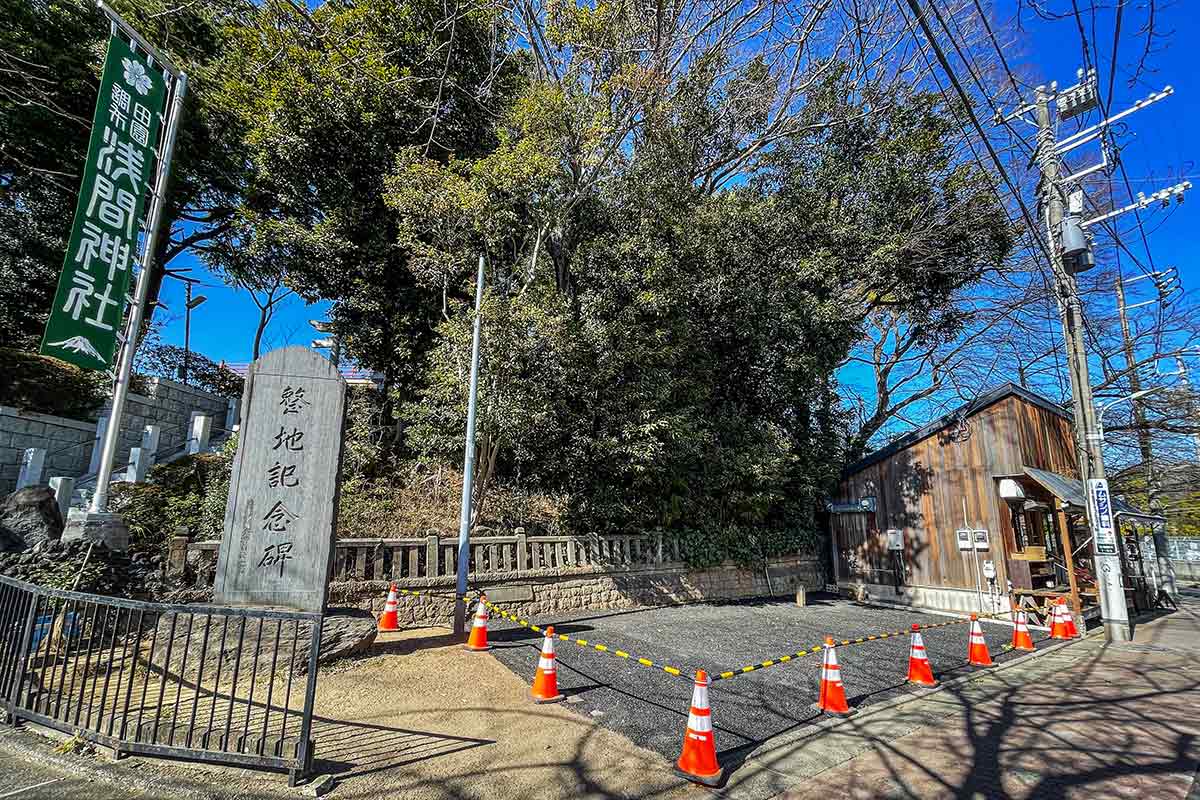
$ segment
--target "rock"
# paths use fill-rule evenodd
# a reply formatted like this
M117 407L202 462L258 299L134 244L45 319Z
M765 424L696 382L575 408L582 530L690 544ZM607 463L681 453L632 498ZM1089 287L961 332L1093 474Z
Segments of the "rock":
M46 486L31 486L19 490L8 496L0 507L0 550L21 550L47 540L59 540L62 535L64 523L52 490Z
M171 651L170 671L188 677L195 677L201 668L200 653L205 650L203 668L205 676L215 676L218 662L222 664L222 674L229 675L237 658L239 638L241 642L242 669L252 669L255 651L259 652L259 671L270 671L273 659L278 671L285 671L291 663L295 674L303 674L307 671L310 625L302 622L297 630L294 621L284 621L281 626L275 620L265 620L260 631L258 619L248 618L243 632L241 617L205 616L205 605L195 605L190 640L188 633L188 614L175 619L172 637L172 615L166 615L159 621L153 661L156 669L165 663L168 645ZM318 661L319 666L369 650L377 635L377 621L368 611L355 608L330 608L324 619ZM273 656L278 629L278 654ZM203 644L206 629L208 634L207 649Z

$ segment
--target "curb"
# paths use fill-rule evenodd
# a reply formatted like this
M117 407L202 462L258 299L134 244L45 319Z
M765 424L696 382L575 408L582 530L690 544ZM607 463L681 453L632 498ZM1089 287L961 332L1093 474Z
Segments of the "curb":
M0 749L18 758L83 779L114 787L118 787L176 800L211 800L215 797L235 797L234 793L214 794L211 786L202 786L176 775L148 777L123 765L139 763L137 756L128 756L119 763L106 760L104 746L92 745L94 756L69 755L59 754L53 749L56 742L67 742L73 737L24 720L16 730L6 724L0 734ZM99 791L96 796L104 796Z

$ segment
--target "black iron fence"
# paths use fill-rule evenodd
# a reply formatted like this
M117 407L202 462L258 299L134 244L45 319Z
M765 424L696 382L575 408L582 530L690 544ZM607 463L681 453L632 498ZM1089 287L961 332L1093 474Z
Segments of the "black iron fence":
M165 605L50 589L0 576L0 704L13 725L26 719L112 748L115 754L144 754L288 770L290 785L309 772L313 753L311 726L322 618L319 614L208 606Z

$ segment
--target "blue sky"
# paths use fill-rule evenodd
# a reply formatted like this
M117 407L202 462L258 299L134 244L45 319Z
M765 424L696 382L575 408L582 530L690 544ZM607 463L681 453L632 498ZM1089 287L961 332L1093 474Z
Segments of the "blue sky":
M1156 28L1168 35L1157 44L1148 61L1154 70L1131 87L1127 80L1145 39L1139 35L1144 13L1143 4L1127 0L1112 106L1115 111L1169 83L1177 90L1173 97L1132 116L1123 138L1125 166L1136 190L1150 192L1181 177L1197 176L1195 137L1200 124L1200 95L1194 53L1185 46L1200 33L1200 3L1178 2L1159 9ZM1026 0L1023 30L1016 31L1011 23L1018 4L1015 0L999 0L996 5L997 32L1015 71L1038 81L1058 80L1061 87L1072 84L1083 57L1075 20L1043 21L1033 15ZM172 267L191 267L205 285L196 289L210 299L193 313L192 347L217 361L248 362L258 310L245 293L229 288L187 255L173 262ZM1155 226L1150 239L1156 265L1178 267L1186 289L1200 285L1200 269L1190 257L1191 239L1200 224L1200 194L1174 211L1166 222ZM327 303L307 306L293 297L276 316L266 336L266 349L287 344L308 344L315 335L306 321L324 316ZM183 284L168 280L160 297L171 309L158 314L167 322L163 333L165 341L183 344ZM1096 23L1101 84L1106 87L1113 35L1113 11L1109 8L1097 12ZM1142 257L1141 241L1132 233L1127 242ZM1091 21L1087 2L1080 2L1090 38ZM1123 230L1133 224L1132 214L1120 220ZM1060 1L1048 5L1069 9L1071 4Z

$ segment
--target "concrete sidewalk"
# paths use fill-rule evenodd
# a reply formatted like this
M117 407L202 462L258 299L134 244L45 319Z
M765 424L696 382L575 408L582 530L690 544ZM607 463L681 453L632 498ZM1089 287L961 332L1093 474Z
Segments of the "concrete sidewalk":
M738 799L782 797L792 800L829 800L833 798L1114 798L1188 798L1200 758L1200 593L1188 592L1178 612L1138 627L1133 643L1110 647L1095 637L881 711L848 719L817 731L776 738L748 754L721 794Z

